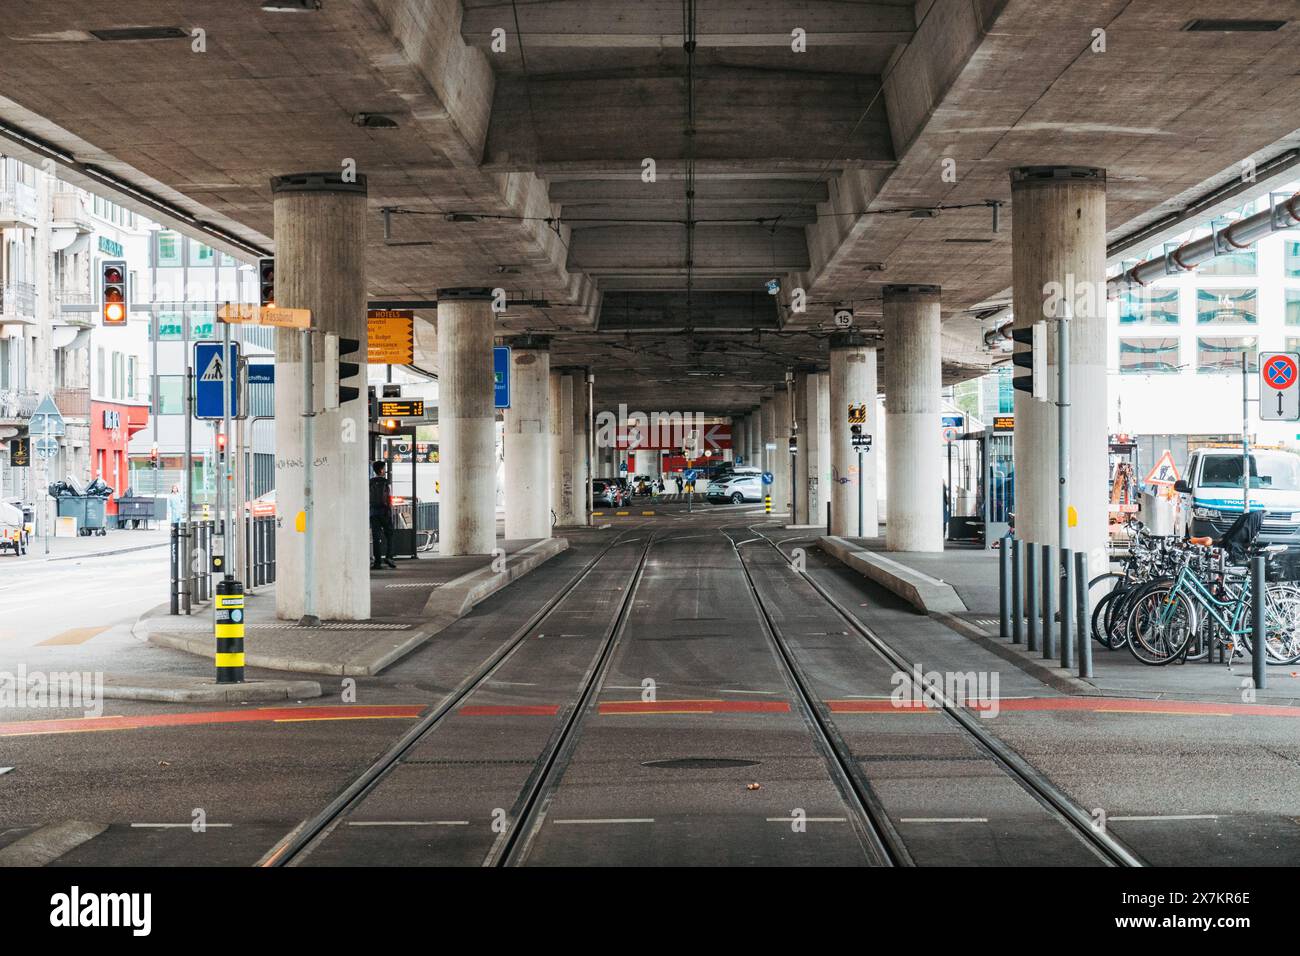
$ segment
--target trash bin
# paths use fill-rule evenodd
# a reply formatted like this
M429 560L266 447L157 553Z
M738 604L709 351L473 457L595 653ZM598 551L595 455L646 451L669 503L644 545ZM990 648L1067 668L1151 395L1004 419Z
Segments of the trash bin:
M97 496L69 496L57 497L58 506L57 515L61 517L74 517L77 521L79 535L88 536L92 534L105 535L106 498Z
M142 521L147 529L150 522L163 519L166 514L166 498L125 496L117 499L117 527L121 529L129 526L140 529Z

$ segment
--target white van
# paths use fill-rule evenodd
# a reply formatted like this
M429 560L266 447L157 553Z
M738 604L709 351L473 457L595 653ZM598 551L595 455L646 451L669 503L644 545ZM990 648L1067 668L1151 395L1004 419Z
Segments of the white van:
M1180 496L1180 533L1219 538L1243 511L1242 454L1240 450L1224 447L1195 449L1190 456L1185 478L1176 483L1175 490ZM1300 455L1288 450L1259 448L1250 451L1250 510L1264 512L1260 543L1286 544L1290 550L1300 553Z

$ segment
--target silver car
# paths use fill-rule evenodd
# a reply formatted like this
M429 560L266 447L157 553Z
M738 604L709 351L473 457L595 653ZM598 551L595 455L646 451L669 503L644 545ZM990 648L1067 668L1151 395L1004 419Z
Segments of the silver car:
M706 499L712 503L722 503L727 502L738 504L748 501L754 502L763 501L764 489L761 474L742 472L724 476L709 483L706 490Z

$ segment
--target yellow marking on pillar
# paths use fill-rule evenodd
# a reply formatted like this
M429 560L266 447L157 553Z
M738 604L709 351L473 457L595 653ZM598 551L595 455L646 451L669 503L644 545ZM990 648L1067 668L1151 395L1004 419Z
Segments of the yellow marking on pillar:
M245 656L243 652L238 653L217 653L215 656L215 667L245 667Z
M305 533L306 527L306 518L305 511L299 511L295 518L295 531L301 533Z

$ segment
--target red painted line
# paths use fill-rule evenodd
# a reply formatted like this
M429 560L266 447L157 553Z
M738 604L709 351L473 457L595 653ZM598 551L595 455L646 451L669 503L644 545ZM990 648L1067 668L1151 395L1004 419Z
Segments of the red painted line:
M866 700L829 700L825 702L832 713L883 713L906 712L927 712L934 709L926 706L923 702L909 700L897 703L890 699L868 699Z
M598 712L603 715L670 713L788 713L790 709L789 703L784 701L770 701L682 700L638 701L609 701L600 703Z
M1011 699L988 702L971 701L968 705L969 711L995 710L999 713L1012 712L1053 712L1161 714L1183 716L1216 716L1231 715L1285 717L1290 718L1300 717L1300 707L1263 704L1231 703L1164 699L1160 700L1096 697L1052 697L1044 698ZM832 700L826 702L832 713L865 713L926 712L939 709L909 700L897 703L890 699Z
M287 707L130 716L114 716L24 721L0 724L0 737L45 734L73 733L232 723L390 718L414 719L425 711L423 705L383 705L379 706L333 706Z
M470 705L459 708L457 713L466 716L555 716L559 710L559 705Z

